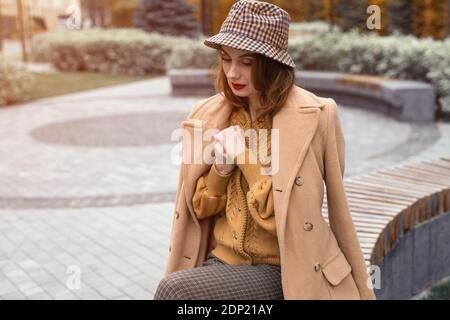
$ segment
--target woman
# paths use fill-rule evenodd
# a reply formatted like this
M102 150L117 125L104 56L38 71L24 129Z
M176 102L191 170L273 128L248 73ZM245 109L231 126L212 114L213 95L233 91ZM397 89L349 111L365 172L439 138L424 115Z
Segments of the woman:
M294 85L294 63L287 50L290 14L273 4L250 0L241 0L233 5L218 34L206 40L205 44L219 51L221 61L215 88L220 93L199 102L181 126L183 133L182 145L183 157L177 193L169 259L165 275L159 284L154 299L375 299L357 236L348 207L343 183L345 143L335 102L331 99L321 98ZM324 194L324 180L327 188L327 200L330 226L323 218L321 212ZM200 142L194 138L199 128L203 134Z

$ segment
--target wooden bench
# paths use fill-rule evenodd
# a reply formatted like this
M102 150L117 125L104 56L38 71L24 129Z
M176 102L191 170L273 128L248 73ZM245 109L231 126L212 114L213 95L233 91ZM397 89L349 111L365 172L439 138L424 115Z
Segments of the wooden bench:
M442 158L432 161L423 161L419 163L401 165L344 179L344 183L350 209L360 242L367 266L374 265L380 265L396 244L412 229L441 214L450 212L450 158ZM328 223L326 193L322 212L324 217Z
M344 183L349 205L367 265L377 265L404 234L417 225L437 215L450 211L450 159L443 158L433 161L424 161L420 163L397 166L384 170L380 170L344 179ZM326 192L325 193L323 212L324 218L328 223Z
M427 122L434 121L437 109L435 88L430 84L418 81L398 80L375 76L361 75L355 75L335 72L309 71L297 70L295 84L320 96L331 97L335 99L337 103L380 112L391 116L401 121L420 122ZM168 72L172 89L172 96L209 96L214 94L213 81L213 71L209 69L173 69Z

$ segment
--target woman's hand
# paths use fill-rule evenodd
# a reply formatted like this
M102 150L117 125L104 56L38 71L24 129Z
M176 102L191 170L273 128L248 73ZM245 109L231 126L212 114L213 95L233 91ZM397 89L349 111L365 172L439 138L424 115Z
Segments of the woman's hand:
M227 128L214 135L215 142L214 146L214 150L216 159L216 167L219 173L226 175L232 172L235 166L235 160L238 155L244 151L245 147L244 137L243 136L242 131L239 126L231 126Z

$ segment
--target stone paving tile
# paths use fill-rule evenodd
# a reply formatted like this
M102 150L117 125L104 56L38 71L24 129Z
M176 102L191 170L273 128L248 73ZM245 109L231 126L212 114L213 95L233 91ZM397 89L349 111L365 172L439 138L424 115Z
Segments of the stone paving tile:
M145 290L141 287L137 285L134 284L123 288L122 287L122 291L124 291L130 298L138 300L145 300L149 299L150 295L150 292Z
M125 286L129 285L133 283L128 277L123 276L119 274L109 274L111 275L107 275L104 277L109 283L118 288L123 288L121 287Z
M0 299L151 299L163 274L167 258L179 166L172 158L176 141L170 139L170 135L201 97L170 97L170 86L167 76L155 79L41 100L21 106L0 110L0 174L2 180L0 194ZM346 141L346 177L406 162L450 156L450 124L440 122L423 125L400 122L381 114L339 105L339 112ZM67 285L70 275L68 271L71 266L79 266L81 289L71 291Z
M69 291L65 291L59 294L54 296L54 300L79 300L79 297L73 293Z
M52 297L52 299L56 299L56 297L66 295L69 290L66 285L59 281L55 281L42 284L41 287L44 291Z
M13 293L17 291L17 287L9 280L5 278L1 277L3 278L0 278L0 296L4 296L8 294Z
M4 276L10 281L16 285L23 282L30 280L28 274L22 270L17 268L17 269L12 270L5 272L4 271Z
M15 290L17 291L12 292L2 295L2 298L5 300L26 300L26 298L19 290Z
M87 289L89 290L83 289L79 292L78 296L80 299L85 300L106 300L106 298L104 297L98 292L92 289Z
M153 274L162 276L162 270L155 266L150 260L165 256L162 252L158 254L144 244L151 241L153 229L153 217L160 212L166 212L167 221L171 220L170 212L174 206L170 203L133 208L133 213L129 213L129 208L122 208L121 216L129 215L129 220L133 220L133 215L146 217L139 220L140 242L136 242L136 232L132 231L136 224L115 224L115 233L110 234L111 246L97 245L95 255L86 249L78 254L72 254L65 251L67 246L53 243L54 237L43 238L36 242L36 258L19 252L17 263L7 270L7 275L13 279L12 284L16 282L20 284L27 280L35 282L43 291L54 299L87 298L105 298L112 299L124 295L120 288L135 285L138 278L142 291L149 283L143 282ZM77 222L77 220L96 215L100 215L104 223L100 222L89 225L91 232L92 242L102 237L104 225L108 225L107 221L116 219L112 213L109 217L110 208L102 209L87 209L80 211L78 215L69 210L42 212L38 210L17 210L12 213L0 210L0 214L10 215L12 214L23 217L30 215L40 215L44 220L51 220L54 215L67 217L65 221L55 223L64 236L67 226L71 225L78 233L82 234L86 224ZM68 290L65 284L68 278L67 267L72 264L79 265L81 270L81 278L82 284L93 288L98 295L91 293L86 294ZM168 244L169 233L161 237ZM122 255L118 255L114 248L119 248ZM26 291L26 286L22 284L22 289ZM30 273L26 273L23 269L27 269ZM34 292L27 294L35 296ZM144 241L147 234L148 241ZM149 292L152 288L146 287ZM65 241L63 236L60 241Z
M37 284L41 286L43 284L55 281L55 277L52 274L41 268L41 269L34 271L28 273L28 274L32 280L34 280Z
M120 297L124 295L123 291L110 284L106 283L108 284L104 284L100 287L95 289L99 292L99 294L102 296L107 299L114 299Z
M17 284L18 289L21 291L24 296L28 297L42 293L44 293L44 291L39 285L32 281L28 281L21 283Z
M131 297L127 296L123 295L125 296L117 297L119 298L114 298L114 300L133 300Z
M32 300L52 300L52 298L49 294L45 293L37 293L39 294L32 295L27 297L27 299Z

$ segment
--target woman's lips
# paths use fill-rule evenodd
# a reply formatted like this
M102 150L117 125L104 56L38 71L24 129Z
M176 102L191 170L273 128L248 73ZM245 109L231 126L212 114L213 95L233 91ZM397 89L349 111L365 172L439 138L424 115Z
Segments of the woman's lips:
M232 83L233 88L237 90L239 90L245 87L247 85L236 84Z

